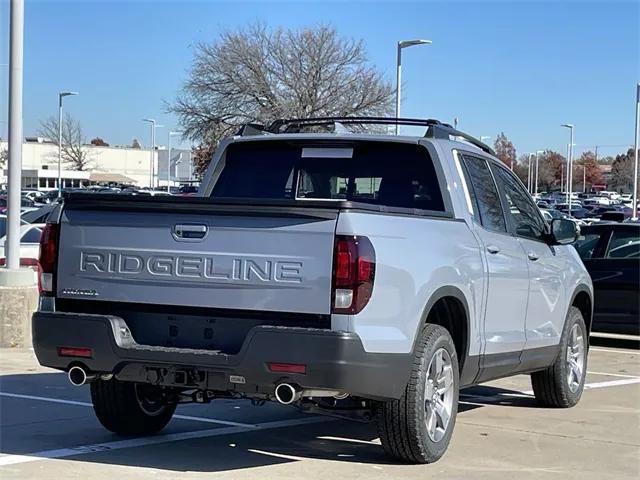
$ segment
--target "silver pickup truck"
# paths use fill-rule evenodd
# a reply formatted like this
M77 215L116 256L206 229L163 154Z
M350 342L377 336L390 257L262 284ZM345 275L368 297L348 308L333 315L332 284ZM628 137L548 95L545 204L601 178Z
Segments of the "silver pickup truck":
M543 406L568 407L578 403L584 384L593 298L591 280L570 243L578 236L576 224L563 218L547 224L520 181L480 141L435 120L399 120L409 125L427 127L425 136L397 136L348 133L349 124L394 124L396 119L347 118L279 121L266 128L250 124L218 147L196 197L138 197L69 193L44 231L41 247L41 307L33 316L33 343L40 364L66 371L72 384L89 384L97 417L107 429L127 436L158 432L169 422L178 404L244 397L258 404L271 400L309 411L378 422L382 446L392 457L416 463L434 462L445 453L455 425L459 388L514 374L530 372L535 396Z

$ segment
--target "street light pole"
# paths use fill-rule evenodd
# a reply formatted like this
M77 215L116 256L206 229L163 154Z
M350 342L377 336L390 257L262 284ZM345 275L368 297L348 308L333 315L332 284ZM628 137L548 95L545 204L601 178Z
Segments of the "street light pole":
M24 16L24 0L12 0L10 4L10 62L9 95L8 154L9 152L8 167L7 220L7 232L5 244L6 264L7 270L14 271L19 269L20 263L20 218L21 196L22 147L23 125L22 109L23 95L23 50ZM2 283L9 280L3 280L3 276L0 276Z
M636 107L635 130L634 153L635 158L634 169L633 196L632 209L632 218L637 221L638 218L638 197L637 199L638 191L638 167L639 169L638 161L639 135L640 113L640 82L637 85Z
M537 150L536 153L535 174L535 195L539 194L538 193L538 188L539 168L539 154L545 152L542 150Z
M58 94L59 98L59 104L58 127L58 197L61 197L62 193L61 172L62 140L62 122L63 98L67 96L71 96L78 95L78 92L61 92Z
M156 125L156 120L151 118L146 118L141 120L150 123L151 129L151 144L150 167L150 181L149 185L151 189L154 189L155 161L155 132L156 128L161 128L163 125Z
M429 40L424 40L418 39L416 40L411 40L399 41L397 45L397 77L396 100L396 109L395 113L396 119L400 118L401 102L401 63L402 49L417 45L425 44L429 44L433 43ZM399 125L400 124L396 123L395 134L398 135L399 133Z
M574 124L563 124L561 126L570 129L570 142L569 146L568 167L567 178L568 176L568 201L567 199L568 207L568 213L571 217L572 186L573 176L573 154L574 132Z
M167 193L170 193L171 169L171 138L173 135L177 135L183 133L179 131L169 131L168 134L168 148L167 171Z

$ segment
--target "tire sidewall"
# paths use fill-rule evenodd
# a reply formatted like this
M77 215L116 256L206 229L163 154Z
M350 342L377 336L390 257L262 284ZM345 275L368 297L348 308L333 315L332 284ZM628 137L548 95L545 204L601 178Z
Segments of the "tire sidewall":
M581 397L585 383L587 370L589 342L587 329L581 311L575 307L571 307L568 311L562 338L561 347L558 359L559 364L558 369L560 373L560 380L563 392L570 406L577 404ZM579 325L582 331L584 354L584 364L579 388L574 392L571 391L567 378L568 369L569 367L566 360L567 353L567 349L569 345L571 332L572 328L575 324Z
M453 341L446 329L437 326L437 336L431 341L426 342L421 353L421 358L419 379L416 385L416 398L415 398L417 413L415 417L417 423L416 428L416 432L429 455L429 462L433 461L441 457L447 449L455 426L458 408L459 392L459 375L457 355ZM451 417L445 434L441 440L437 442L432 441L429 436L426 424L425 393L425 386L427 379L429 364L435 353L439 348L444 348L449 354L451 358L454 382L453 403L451 413Z

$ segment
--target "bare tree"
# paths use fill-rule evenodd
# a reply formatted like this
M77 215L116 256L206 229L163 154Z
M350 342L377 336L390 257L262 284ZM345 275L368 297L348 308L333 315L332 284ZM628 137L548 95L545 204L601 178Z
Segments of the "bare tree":
M214 43L200 43L196 45L190 74L169 111L177 115L185 137L199 143L214 145L220 138L235 133L239 125L250 122L268 123L278 118L304 118L321 116L386 115L392 111L394 90L377 69L369 64L363 42L340 37L334 28L327 26L297 30L269 29L260 23L234 31L223 32Z
M135 137L133 140L130 148L136 149L140 149L142 148L140 143Z
M80 123L67 114L64 118L62 124L62 140L61 151L62 161L70 165L72 170L82 171L86 170L89 166L90 161L88 153L84 145L85 140ZM58 119L52 116L41 122L38 135L46 138L52 140L55 145L58 145Z

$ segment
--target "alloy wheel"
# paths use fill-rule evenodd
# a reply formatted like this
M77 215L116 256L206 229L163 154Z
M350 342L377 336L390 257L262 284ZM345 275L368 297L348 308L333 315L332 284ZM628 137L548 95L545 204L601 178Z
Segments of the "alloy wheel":
M585 354L584 339L582 329L579 324L574 324L571 329L566 355L567 369L567 382L570 390L573 394L579 389L583 380L583 375L585 359Z
M428 434L431 440L436 443L440 441L445 436L450 421L453 408L454 394L454 377L452 363L450 355L447 350L443 348L439 348L433 355L429 363L425 385L425 418Z

